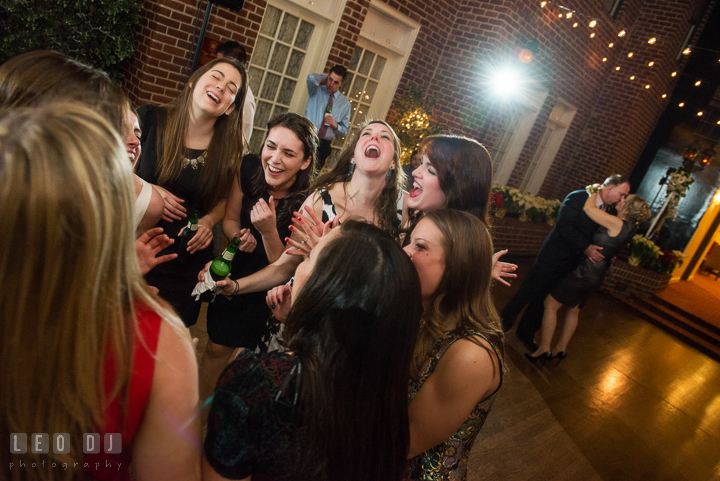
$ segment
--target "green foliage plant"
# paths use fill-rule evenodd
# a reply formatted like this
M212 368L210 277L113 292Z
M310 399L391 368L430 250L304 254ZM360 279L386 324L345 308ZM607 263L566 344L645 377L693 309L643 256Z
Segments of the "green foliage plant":
M135 50L135 26L140 22L140 11L144 0L1 0L0 5L0 63L18 54L33 50L57 50L73 57L80 61L107 72L114 81L119 81L122 77L122 61L132 56Z
M431 118L436 98L427 96L425 87L418 87L411 83L406 92L401 95L395 103L395 120L390 123L401 141L403 147L401 158L401 164L409 163L411 154L423 138L438 132L438 127Z

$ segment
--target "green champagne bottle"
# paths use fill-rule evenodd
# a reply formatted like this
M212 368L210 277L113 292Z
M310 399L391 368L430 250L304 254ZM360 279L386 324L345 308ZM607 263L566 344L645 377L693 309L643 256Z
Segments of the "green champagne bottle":
M187 251L189 241L195 236L198 228L198 211L193 211L186 228L181 235L178 250L178 262L184 265L189 264L193 256L194 255Z
M328 102L325 110L324 115L331 115L332 113L332 106L330 102ZM329 126L331 125L325 122L323 123L327 126Z
M234 256L240 243L240 239L238 237L234 237L220 256L216 257L212 262L208 271L212 279L216 282L226 278L230 273ZM205 302L211 302L214 298L214 294L212 290L203 292L200 296L200 301Z

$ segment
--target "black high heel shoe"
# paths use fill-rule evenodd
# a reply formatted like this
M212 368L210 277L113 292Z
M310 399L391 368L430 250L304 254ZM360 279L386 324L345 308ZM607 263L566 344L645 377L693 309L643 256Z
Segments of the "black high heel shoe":
M537 356L533 356L529 353L525 353L524 356L525 354L526 359L533 363L537 362L538 360L542 360L543 364L544 364L549 360L552 358L552 351L548 351L544 353Z
M558 363L567 357L567 355L566 351L560 351L554 356L552 357L558 359Z

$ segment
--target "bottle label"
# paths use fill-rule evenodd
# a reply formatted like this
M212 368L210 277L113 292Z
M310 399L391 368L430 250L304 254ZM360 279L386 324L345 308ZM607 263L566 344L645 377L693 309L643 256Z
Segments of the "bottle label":
M188 225L188 228L192 231L197 231L199 223L194 223L194 225L191 221Z
M234 257L235 254L226 250L227 251L224 251L222 255L223 259L224 259L228 261L232 261Z

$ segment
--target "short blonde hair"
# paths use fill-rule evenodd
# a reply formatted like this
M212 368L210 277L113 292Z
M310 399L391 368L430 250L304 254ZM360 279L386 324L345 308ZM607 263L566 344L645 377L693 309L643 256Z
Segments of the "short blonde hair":
M646 221L651 215L651 211L645 199L634 194L627 196L623 208L627 220L632 223L638 225Z

